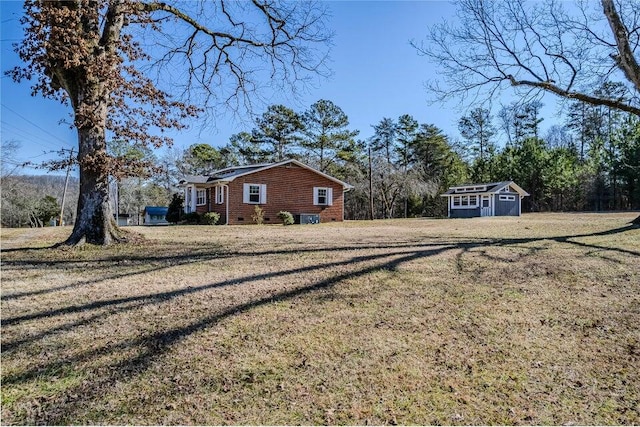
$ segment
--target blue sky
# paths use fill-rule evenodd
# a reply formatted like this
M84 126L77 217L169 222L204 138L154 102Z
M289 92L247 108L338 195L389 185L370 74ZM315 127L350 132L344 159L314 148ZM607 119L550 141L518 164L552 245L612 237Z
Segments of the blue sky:
M385 117L396 118L404 113L413 115L419 122L435 124L451 137L458 138L457 122L463 113L454 99L450 105L430 104L424 83L434 75L435 69L426 58L418 55L409 40L423 40L429 26L444 19L452 19L456 8L447 1L381 1L375 2L355 1L327 2L332 15L328 25L335 33L330 66L334 75L295 101L273 96L274 103L283 103L300 112L319 99L329 99L342 108L349 117L352 129L360 130L359 138L366 139L372 135L372 126ZM70 108L51 100L30 96L29 83L16 84L3 74L1 89L1 141L18 140L21 145L19 161L37 161L56 156L45 153L55 149L76 147L76 132L60 121L69 121ZM254 127L249 118L239 118L229 115L217 121L215 130L201 122L195 122L189 130L174 134L174 146L181 148L201 142L217 146L227 144L230 135ZM22 2L0 0L1 20L1 67L3 72L17 64L19 60L12 49L12 44L21 38L19 21L22 11ZM24 173L39 173L26 169Z

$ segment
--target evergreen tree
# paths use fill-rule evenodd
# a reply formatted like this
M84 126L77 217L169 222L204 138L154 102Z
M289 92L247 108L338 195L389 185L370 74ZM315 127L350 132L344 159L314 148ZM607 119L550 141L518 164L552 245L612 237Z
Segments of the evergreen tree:
M245 165L257 164L260 163L267 162L269 157L269 153L261 147L260 142L255 139L251 133L247 132L241 132L231 136L228 144L224 147L234 159L237 159L238 164Z
M495 129L491 121L491 116L489 110L482 108L476 108L470 112L468 116L462 117L459 121L458 126L460 133L464 139L466 139L471 148L474 153L476 158L485 159L492 153L494 146L492 139L495 134Z
M412 215L431 216L441 216L446 214L446 208L447 200L439 196L451 186L464 183L467 179L466 167L463 161L453 150L442 130L433 125L422 124L412 145L411 157L414 161L414 168L419 175L416 188L421 191L412 195L414 201Z
M326 172L338 158L353 150L354 140L359 131L348 131L349 121L347 116L342 109L329 100L319 100L310 107L303 115L304 133L305 137L301 141L302 148L311 152L312 161L319 171Z
M181 219L183 215L184 209L184 203L182 194L178 193L174 193L170 202L168 208L166 216L166 220L171 223L178 223Z
M268 160L276 162L284 160L293 155L293 150L298 144L301 138L300 134L305 129L300 115L284 105L271 105L267 109L256 121L257 125L252 134L252 139L262 146L269 146L269 153Z
M195 175L205 175L210 174L214 171L229 166L223 158L220 150L206 143L192 144L184 153L178 164L178 168L182 174Z
M395 122L389 118L383 118L378 125L374 125L374 134L370 140L370 145L372 153L372 162L373 168L372 179L377 190L378 196L382 206L382 216L385 218L390 218L394 216L394 209L398 198L403 190L404 182L404 177L400 172L397 166L396 147L396 134L397 128Z
M464 116L459 120L458 127L462 136L467 142L472 154L471 178L476 182L486 182L492 180L494 175L492 171L493 159L495 152L495 145L492 139L496 132L491 120L491 116L489 110L482 108L476 108L470 112L468 116Z
M412 145L415 143L418 136L418 130L419 126L418 121L414 119L411 115L405 114L399 117L396 127L396 134L397 142L396 151L398 159L398 163L405 173L415 159L412 156Z
M383 154L387 164L391 164L395 163L394 153L396 149L396 135L397 127L393 120L389 118L383 118L378 125L374 125L374 135L371 139L371 147L374 152Z
M56 217L60 212L60 206L56 198L50 195L47 195L40 200L37 206L36 211L36 216L39 226L46 226L52 218Z

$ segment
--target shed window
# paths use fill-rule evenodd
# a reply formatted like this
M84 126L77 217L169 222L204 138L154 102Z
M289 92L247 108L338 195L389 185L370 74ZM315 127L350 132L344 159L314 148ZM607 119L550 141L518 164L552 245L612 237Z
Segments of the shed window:
M196 193L196 204L199 205L205 205L206 203L206 189L198 189Z
M499 198L500 201L514 201L516 200L515 196L511 195L500 195Z
M475 192L479 192L486 191L486 186L470 186L468 187L461 187L455 188L455 192L458 193Z
M452 208L471 208L478 207L478 195L470 195L468 196L452 196Z

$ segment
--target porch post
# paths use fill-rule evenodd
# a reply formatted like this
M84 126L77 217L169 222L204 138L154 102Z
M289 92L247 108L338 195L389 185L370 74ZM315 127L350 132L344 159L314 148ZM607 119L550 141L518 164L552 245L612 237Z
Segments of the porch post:
M185 186L184 189L184 203L183 210L185 214L189 213L190 207L190 196L189 198L190 192L190 186Z

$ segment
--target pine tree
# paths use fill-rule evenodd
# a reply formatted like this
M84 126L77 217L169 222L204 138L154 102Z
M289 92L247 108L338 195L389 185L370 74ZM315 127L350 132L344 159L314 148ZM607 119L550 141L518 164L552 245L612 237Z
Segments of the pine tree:
M180 193L174 193L168 207L166 218L168 222L176 224L180 221L183 215L184 210L183 197Z

